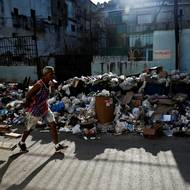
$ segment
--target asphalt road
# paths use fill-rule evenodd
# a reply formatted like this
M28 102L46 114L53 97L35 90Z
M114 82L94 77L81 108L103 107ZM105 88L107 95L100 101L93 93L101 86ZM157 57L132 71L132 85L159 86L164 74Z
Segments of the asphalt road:
M126 135L120 136L107 135L107 134L102 135L100 140L95 140L87 141L75 135L60 133L61 140L70 146L64 152L64 154L54 154L54 148L51 142L49 131L40 132L36 130L29 138L27 142L30 151L22 155L17 148L12 152L5 150L0 150L0 190L23 190L21 189L31 190L118 190L186 190L190 189L190 139L183 137L162 137L158 139L146 139L141 136ZM5 139L1 138L5 141L17 142L19 139Z

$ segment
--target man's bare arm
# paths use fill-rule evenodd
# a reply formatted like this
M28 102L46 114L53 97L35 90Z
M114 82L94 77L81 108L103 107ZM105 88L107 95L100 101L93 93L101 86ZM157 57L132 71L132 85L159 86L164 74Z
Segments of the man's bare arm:
M26 107L27 107L32 103L33 99L37 93L38 93L41 88L41 85L39 84L35 84L29 91L26 95L25 106Z

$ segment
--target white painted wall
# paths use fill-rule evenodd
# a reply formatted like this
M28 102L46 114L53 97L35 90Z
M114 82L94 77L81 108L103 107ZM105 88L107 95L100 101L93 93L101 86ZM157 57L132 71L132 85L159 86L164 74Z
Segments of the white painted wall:
M170 50L171 54L170 58L166 59L163 58L163 59L158 60L154 58L153 62L157 65L161 65L167 71L175 70L175 36L174 31L155 31L153 35L153 52L155 52L157 50L165 51L166 50Z
M156 66L151 62L146 62L142 61L138 62L131 62L127 61L127 56L94 56L91 65L92 76L93 75L101 74L109 72L115 73L119 75L123 75L121 74L128 75L137 74L142 72L146 66L150 66L148 67ZM111 68L112 66L113 70Z

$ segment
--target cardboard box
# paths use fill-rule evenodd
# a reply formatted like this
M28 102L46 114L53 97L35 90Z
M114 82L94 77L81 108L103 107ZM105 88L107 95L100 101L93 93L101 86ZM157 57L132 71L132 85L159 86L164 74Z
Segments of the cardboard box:
M157 137L161 135L162 133L162 124L160 123L156 124L158 123L154 124L151 128L144 128L143 131L143 135L146 137Z
M0 133L3 133L10 132L10 126L4 125L0 125Z

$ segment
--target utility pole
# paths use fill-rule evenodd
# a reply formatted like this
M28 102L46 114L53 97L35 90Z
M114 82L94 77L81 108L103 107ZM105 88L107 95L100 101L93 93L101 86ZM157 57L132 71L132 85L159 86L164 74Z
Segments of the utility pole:
M178 14L178 0L174 0L174 19L175 35L175 68L176 70L180 70L180 65L179 61L180 63L179 56L179 29Z
M35 41L36 57L37 69L38 80L39 78L40 80L41 74L41 68L39 59L38 54L37 39L36 24L36 17L35 10L32 10L31 8L31 16L33 24L34 39Z
M92 57L93 55L93 44L92 31L92 12L91 3L90 5L90 53Z

